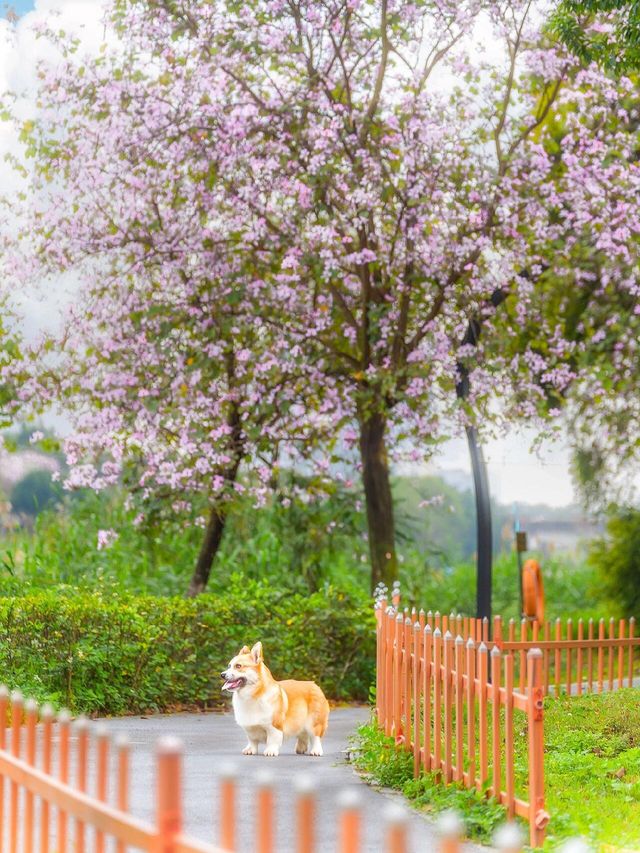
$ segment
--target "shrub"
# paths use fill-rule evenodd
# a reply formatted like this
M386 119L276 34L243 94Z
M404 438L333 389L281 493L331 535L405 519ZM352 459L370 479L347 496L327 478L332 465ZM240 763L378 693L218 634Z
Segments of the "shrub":
M640 612L640 511L630 508L616 510L609 518L607 525L607 537L596 540L591 547L589 555L590 563L599 571L607 594L620 602L624 616L637 616Z
M14 512L35 515L60 502L62 494L62 490L59 484L53 482L50 471L34 470L27 474L15 484L11 492L10 501Z
M206 594L192 600L79 592L36 592L21 597L0 599L0 680L42 701L46 699L77 712L109 714L163 710L189 705L203 706L222 703L219 673L242 644L263 640L266 661L276 678L294 677L317 680L331 700L366 700L373 677L375 656L375 631L371 605L367 597L353 598L329 588L326 592L303 596L232 578L225 596Z

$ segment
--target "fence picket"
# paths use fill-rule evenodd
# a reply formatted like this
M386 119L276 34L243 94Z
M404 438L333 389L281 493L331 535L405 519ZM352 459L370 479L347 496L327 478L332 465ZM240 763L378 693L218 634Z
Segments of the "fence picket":
M433 730L434 754L434 765L432 769L439 773L442 769L442 668L442 637L440 629L438 627L433 634L434 655L433 668L434 701Z
M488 649L485 643L481 641L478 651L479 687L479 754L480 774L478 787L480 791L488 778L488 753L487 749L488 741L487 707L488 662Z
M515 753L514 734L514 665L513 656L509 654L504 658L505 668L505 771L506 805L509 819L513 819L515 815L515 776L514 757Z
M501 789L501 751L500 712L501 708L500 695L501 672L502 656L498 647L494 646L491 652L491 694L492 716L492 775L493 779L492 792L494 797L499 800Z
M466 695L467 707L467 736L468 770L468 788L475 787L476 781L475 752L475 718L476 714L475 699L475 671L476 653L474 639L470 636L466 645L466 653L467 663L466 667L467 675L467 691Z
M274 827L273 823L274 801L274 780L272 775L269 771L264 771L256 777L257 793L256 836L256 853L274 853Z
M413 654L412 665L413 687L413 739L414 773L415 778L419 775L420 768L421 726L420 728L421 712L421 654L422 633L420 629L420 625L417 620L413 626Z
M14 691L11 696L11 754L15 757L19 758L21 754L22 721L24 705L22 694L18 691ZM18 782L12 780L10 784L10 800L9 847L10 853L17 853L18 849L19 831L18 805L19 791Z
M456 756L455 779L457 782L463 781L464 763L464 715L463 708L464 704L463 679L464 639L459 633L455 640L455 724Z
M408 822L406 812L402 807L391 804L387 809L385 815L387 832L386 833L386 853L407 853L408 849L407 826Z
M444 722L444 780L448 783L452 781L452 728L453 706L453 679L452 674L453 664L453 637L450 631L447 631L444 637L444 664L443 687Z
M315 788L311 778L305 775L296 780L297 800L296 804L297 818L297 846L296 853L314 853L315 847ZM230 850L235 850L235 843L231 843L224 848Z
M84 717L80 717L75 724L75 728L77 737L76 746L76 789L84 793L87 788L88 737L88 720ZM81 821L75 820L75 849L76 853L85 853L85 824Z
M53 706L46 704L41 708L42 734L42 769L45 774L51 774L52 768L52 730L55 717ZM50 817L50 804L46 798L42 798L40 805L40 853L49 853ZM0 749L3 747L0 743ZM2 822L0 819L0 826Z
M540 649L530 649L527 656L528 676L528 697L527 708L529 739L529 819L530 843L532 847L541 846L544 839L544 829L548 818L544 810L544 755L542 655Z
M182 828L182 804L181 800L182 784L182 744L177 738L165 737L159 741L156 752L158 785L157 792L157 803L158 853L175 853L175 840ZM270 853L269 849L258 846L259 853ZM257 807L260 811L260 799Z
M106 802L108 794L108 780L110 740L108 732L105 726L101 724L96 730L96 798L102 802ZM96 835L96 853L104 853L105 847L105 839L103 831L97 830Z
M62 710L58 716L58 757L59 775L60 781L64 783L68 782L69 776L69 754L70 726L71 718L69 712ZM57 816L58 848L61 853L67 850L68 821L66 812L64 807L58 807Z
M561 666L561 649L557 647L554 654L554 676L555 690L554 694L557 698L560 694ZM562 627L560 618L557 618L555 624L555 641L561 641L562 637Z
M433 670L432 657L433 652L432 635L432 630L430 624L426 624L423 634L423 667L422 671L423 679L423 685L422 689L424 708L422 728L423 730L423 765L426 772L430 772L432 768L431 743L431 710L432 674Z
M545 695L548 695L549 691L550 675L550 652L546 647L543 652L544 680L544 687ZM546 621L544 625L544 636L545 642L549 642L551 638L551 626L549 621Z
M339 853L358 853L360 846L360 833L361 829L360 808L360 799L355 789L344 791L341 796L340 831Z
M495 615L493 621L493 642L500 646L502 645L503 640L502 619L500 615Z
M385 642L385 662L384 695L385 710L384 715L385 735L390 736L392 732L393 698L393 651L395 623L393 612L393 608L388 607L386 617Z
M571 647L567 647L566 652L566 692L570 697L572 690L572 652ZM570 642L573 638L573 627L571 618L567 619L566 632L566 639Z
M526 651L522 650L520 653L519 670L519 688L520 692L524 692L526 680ZM523 618L520 623L520 641L525 642L527 638L527 620Z
M589 692L593 692L593 649L590 645L588 649L588 661L587 665L588 671L588 686ZM593 618L590 618L588 625L588 638L590 641L594 639L594 623Z
M633 687L634 650L634 646L630 644L629 648L628 663L628 687ZM631 617L629 621L629 637L632 641L634 637L635 622L635 618Z
M624 645L621 643L618 647L618 689L623 688L624 668ZM619 639L624 641L626 630L626 623L625 619L620 619L619 624Z
M608 681L609 691L613 690L614 678L614 647L609 645L608 662ZM609 623L609 640L615 640L615 620L611 616Z
M393 696L392 735L397 739L400 735L401 703L402 680L401 679L401 647L403 628L403 617L400 612L395 616L394 625L393 664L392 682Z
M26 747L25 752L25 760L31 766L35 766L36 754L36 726L38 719L38 706L36 702L30 699L25 704ZM34 809L34 796L32 791L26 789L24 803L23 841L24 847L24 853L33 853Z
M598 648L598 688L600 693L602 693L604 688L603 674L604 656L604 648L601 644ZM599 621L599 639L602 640L605 638L605 633L604 620L602 617Z
M581 695L583 688L583 649L581 645L578 645L577 654L577 671L576 675L577 695ZM584 625L581 617L578 622L578 643L584 640Z
M404 710L403 730L408 744L412 743L411 742L412 687L411 657L413 648L413 622L411 618L405 618L404 635Z

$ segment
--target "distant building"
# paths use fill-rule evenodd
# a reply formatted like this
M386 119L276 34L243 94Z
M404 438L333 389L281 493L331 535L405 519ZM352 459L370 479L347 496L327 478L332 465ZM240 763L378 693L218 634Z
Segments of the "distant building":
M555 554L578 555L584 551L589 541L602 535L604 531L604 525L587 518L580 514L566 513L567 518L562 511L555 512L555 517L551 516L551 511L547 510L545 514L521 519L521 528L527 532L529 550L538 552L548 556Z

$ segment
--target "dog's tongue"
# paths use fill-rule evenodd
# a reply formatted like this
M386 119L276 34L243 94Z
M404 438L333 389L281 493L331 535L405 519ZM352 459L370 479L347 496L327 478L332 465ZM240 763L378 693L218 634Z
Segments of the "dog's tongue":
M235 679L237 680L233 680L227 681L225 683L225 687L230 690L234 690L242 684L242 679Z

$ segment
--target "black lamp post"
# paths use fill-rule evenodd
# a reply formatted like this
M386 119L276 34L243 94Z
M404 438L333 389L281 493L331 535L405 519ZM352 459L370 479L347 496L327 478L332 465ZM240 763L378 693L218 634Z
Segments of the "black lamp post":
M487 469L475 426L467 426L466 432L472 467L475 496L477 526L477 572L476 617L491 619L492 583L492 526L490 496ZM461 400L467 399L470 388L469 369L464 363L458 362L459 381L456 386L457 397ZM471 318L461 345L478 346L481 331L481 318ZM495 309L508 297L508 291L498 288L491 296L490 303Z
M492 581L492 523L490 497L487 468L475 427L467 427L466 432L472 467L474 485L477 523L477 568L476 613L477 617L491 619Z

